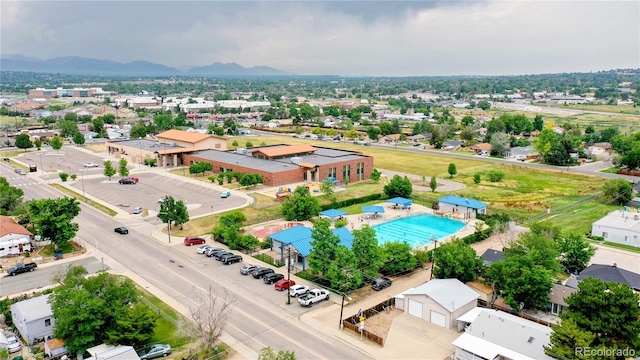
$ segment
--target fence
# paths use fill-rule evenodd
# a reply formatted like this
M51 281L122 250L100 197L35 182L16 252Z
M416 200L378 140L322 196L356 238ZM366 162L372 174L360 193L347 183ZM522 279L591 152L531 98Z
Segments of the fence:
M168 321L175 325L178 325L178 320L163 311L152 303L146 298L142 296L138 298L147 305L159 315L166 319Z
M531 321L550 327L554 324L532 316L526 314L521 312L517 312L509 308L508 308L494 304L490 304L483 300L478 299L478 307L489 308L508 313L525 319Z
M555 214L571 209L585 202L596 199L601 195L591 195L578 200L572 203L562 206L551 209L554 214ZM527 221L537 221L544 218L549 215L546 210L529 217Z
M342 324L344 327L357 333L360 333L360 329L358 324L360 321L360 316L364 316L365 319L372 317L383 311L385 311L390 308L395 304L395 298L391 298L387 300L363 311L363 312L352 316L343 320ZM362 336L380 345L380 346L384 346L385 339L364 329L362 331Z

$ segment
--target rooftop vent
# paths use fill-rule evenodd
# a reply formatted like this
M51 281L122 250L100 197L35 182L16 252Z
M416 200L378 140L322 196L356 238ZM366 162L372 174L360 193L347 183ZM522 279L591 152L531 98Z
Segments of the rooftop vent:
M291 163L298 165L296 164L298 164L304 160L300 157L293 157L290 159Z
M175 147L176 145L176 143L174 142L169 142L168 145L172 147Z

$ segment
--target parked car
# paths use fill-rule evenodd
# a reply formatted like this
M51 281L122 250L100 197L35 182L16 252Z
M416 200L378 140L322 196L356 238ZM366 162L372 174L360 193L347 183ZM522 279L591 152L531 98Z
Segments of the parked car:
M516 157L516 161L517 160L524 162L526 160L526 156L524 155L517 155Z
M210 245L203 245L199 247L198 246L197 253L200 254L205 254L205 252L209 249L214 247Z
M221 251L223 252L218 252L213 255L213 256L216 260L221 261L223 256L228 255L233 255L233 253L226 251Z
M158 345L153 345L149 350L148 352L144 353L138 354L141 360L153 359L155 358L168 356L171 352L172 350L170 345L166 344L156 344Z
M314 304L325 300L329 300L329 292L324 289L311 289L307 294L303 296L298 298L298 301L301 306L310 307Z
M199 237L195 236L188 236L190 237L185 237L184 241L184 245L186 246L190 246L194 245L203 244L206 242L204 238Z
M89 163L85 163L84 166L86 168L93 168L98 167L100 166L96 163L92 162L87 162Z
M17 336L12 334L8 334L6 337L7 343L7 349L9 353L13 353L17 352L21 350L21 343Z
M281 279L275 283L274 288L279 291L283 291L290 288L290 286L295 285L295 281L293 280Z
M10 276L15 276L15 275L36 270L37 268L37 264L35 263L28 263L26 264L18 264L10 268L6 273Z
M242 275L248 275L254 271L257 267L256 265L248 264L245 265L241 267L240 272Z
M243 260L242 256L234 254L233 255L225 256L223 256L221 261L222 261L223 264L228 265L236 262L240 262Z
M264 275L263 280L264 283L267 284L273 284L283 279L284 279L284 275L276 273L272 273Z
M132 214L141 214L143 212L143 208L141 207L135 207L132 212Z
M205 253L207 257L211 257L218 253L218 252L222 252L226 251L224 249L212 247L213 248L208 249Z
M157 203L160 204L164 203L164 201L169 197L165 195L165 196L162 197L157 200Z
M273 269L261 267L257 269L252 272L252 276L257 279L260 278L261 278L268 274L273 273L274 273L274 270Z
M119 180L119 184L135 184L138 182L132 178L124 178Z
M226 198L230 197L230 192L228 191L223 192L221 194L221 198Z
M362 144L365 146L371 146L371 143L370 142L366 142Z
M128 234L128 229L125 227L118 227L114 229L115 232L121 234Z
M380 277L382 278L377 278L373 280L372 285L373 290L379 291L392 285L392 280L389 279L385 277Z
M290 285L289 291L290 295L295 297L300 296L305 294L309 291L309 287L305 285L292 285L291 287Z

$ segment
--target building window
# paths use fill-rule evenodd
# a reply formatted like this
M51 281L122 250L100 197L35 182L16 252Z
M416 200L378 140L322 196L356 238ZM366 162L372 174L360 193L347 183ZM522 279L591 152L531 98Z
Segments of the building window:
M45 319L45 326L51 326L51 319Z
M336 177L336 172L337 174L336 167L333 167L328 169L328 177L331 177L335 179Z
M357 180L359 181L364 180L364 163L358 163L357 166Z
M625 242L629 242L629 240L628 236L624 236L624 240Z
M603 232L602 235L603 238L606 239L608 238L608 233L607 232Z
M350 179L350 165L344 165L343 168L343 182L347 183Z
M215 144L214 148L217 149L221 148L221 144Z

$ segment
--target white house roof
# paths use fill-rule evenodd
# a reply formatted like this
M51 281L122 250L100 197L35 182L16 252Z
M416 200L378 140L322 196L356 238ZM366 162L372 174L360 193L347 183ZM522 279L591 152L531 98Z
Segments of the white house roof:
M479 294L457 279L436 279L427 282L415 288L404 292L404 295L426 295L451 312L452 312L472 301L476 301L479 296Z
M472 323L478 316L481 312L486 311L496 313L497 311L493 309L488 309L477 307L475 307L466 313L457 318L456 320L468 323Z
M635 212L631 212L619 210L615 210L606 215L592 224L594 226L602 226L608 228L610 228L640 232L640 213Z
M21 301L12 305L12 309L16 309L20 311L24 318L25 323L53 316L52 310L48 301L50 294L36 297L27 300Z
M480 311L477 316L466 329L465 333L456 339L452 344L457 347L489 359L495 358L499 355L514 360L549 360L553 359L545 354L543 346L549 344L551 328L529 321L507 313L501 312Z

